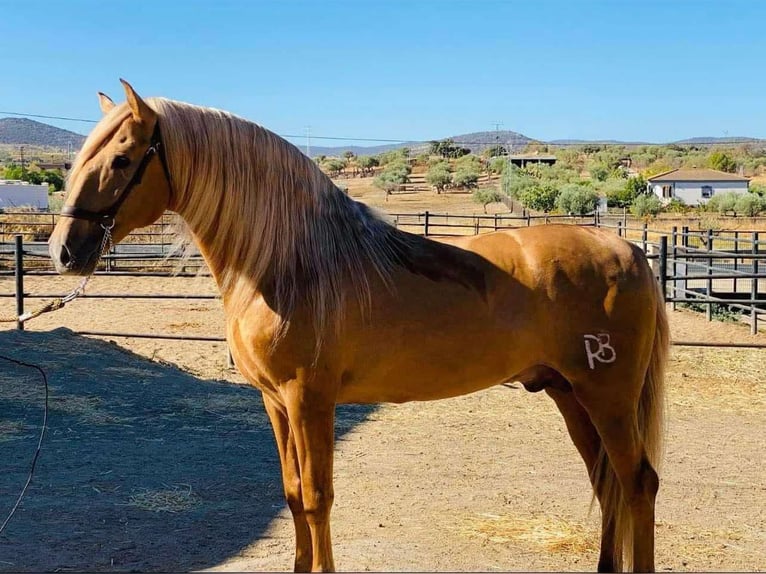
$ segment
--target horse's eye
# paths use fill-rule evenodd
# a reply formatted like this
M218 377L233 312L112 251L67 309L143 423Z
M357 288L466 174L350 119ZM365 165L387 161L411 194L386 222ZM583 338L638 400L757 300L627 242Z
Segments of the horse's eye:
M129 166L131 162L130 158L124 155L117 155L114 159L111 166L115 169L124 169Z

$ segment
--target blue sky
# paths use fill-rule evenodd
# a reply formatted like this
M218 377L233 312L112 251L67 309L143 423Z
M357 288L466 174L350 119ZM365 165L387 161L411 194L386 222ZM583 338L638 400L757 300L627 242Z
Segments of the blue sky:
M108 2L101 0L0 0L1 110L98 119L97 90L123 100L119 77L127 78L142 96L158 95L232 111L282 134L304 134L309 125L313 136L424 140L495 128L494 124L540 139L570 138L666 141L696 136L766 136L766 2L733 0L567 1L545 0L276 1L217 0ZM50 120L52 124L85 133L91 128L88 124Z

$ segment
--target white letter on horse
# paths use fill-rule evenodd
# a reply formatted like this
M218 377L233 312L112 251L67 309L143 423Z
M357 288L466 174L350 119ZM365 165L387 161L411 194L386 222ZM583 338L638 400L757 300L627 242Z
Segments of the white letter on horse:
M610 344L610 335L606 333L601 333L597 335L584 335L584 339L586 354L590 368L595 369L595 361L602 363L613 363L616 359L616 351ZM593 344L598 345L594 352Z

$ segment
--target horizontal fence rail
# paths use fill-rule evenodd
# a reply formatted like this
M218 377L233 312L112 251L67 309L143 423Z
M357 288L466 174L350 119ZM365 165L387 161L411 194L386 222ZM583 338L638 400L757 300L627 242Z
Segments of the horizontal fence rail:
M674 227L669 231L650 228L647 223L630 225L625 217L596 213L582 216L517 214L461 215L425 211L417 213L395 213L387 215L392 224L405 231L431 237L468 236L514 228L560 223L608 229L641 247L650 261L667 302L675 306L703 307L709 320L718 312L736 312L748 317L752 333L757 333L759 321L766 312L766 232L747 231L692 230L687 227ZM95 275L147 277L191 277L210 274L204 261L198 253L180 255L176 252L178 217L167 213L156 224L136 231L104 255ZM13 275L16 279L15 293L0 293L0 298L16 298L17 315L24 313L24 300L59 297L54 294L24 293L23 275L57 275L51 265L46 241L58 218L57 214L26 213L0 214L0 277ZM219 296L213 295L119 293L115 294L82 294L83 298L210 300ZM197 336L81 331L85 335L211 341L225 341L221 336ZM727 345L701 342L675 342L692 346L722 346L762 348L766 345L752 344Z

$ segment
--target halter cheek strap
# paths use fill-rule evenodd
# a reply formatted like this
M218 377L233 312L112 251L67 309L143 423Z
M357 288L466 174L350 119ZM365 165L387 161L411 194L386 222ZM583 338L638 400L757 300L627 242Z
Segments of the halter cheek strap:
M60 216L86 220L98 223L106 230L110 230L114 225L117 212L133 190L141 181L145 171L154 155L158 155L169 186L171 181L168 167L161 139L159 121L157 121L148 147L137 168L117 199L110 207L97 212L75 206L63 206L60 212Z

